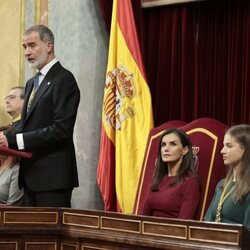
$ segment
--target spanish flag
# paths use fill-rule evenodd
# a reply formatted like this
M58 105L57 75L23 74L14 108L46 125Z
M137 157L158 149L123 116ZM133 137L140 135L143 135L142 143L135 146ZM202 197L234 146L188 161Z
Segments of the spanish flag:
M100 153L97 174L97 180L104 202L106 211L116 211L128 213L132 213L135 200L140 173L148 134L153 125L151 98L150 91L145 79L145 73L134 20L132 8L130 0L113 0L113 7L108 60L103 102L101 139L100 144Z

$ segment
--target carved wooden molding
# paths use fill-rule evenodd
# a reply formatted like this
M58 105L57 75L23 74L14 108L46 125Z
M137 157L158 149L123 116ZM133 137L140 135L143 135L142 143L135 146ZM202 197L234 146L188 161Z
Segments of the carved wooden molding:
M176 4L191 2L205 1L203 0L141 0L141 6L146 8L149 7L153 7L165 5Z
M194 250L211 249L209 250L222 249L226 246L227 249L250 249L250 232L241 225L225 224L187 220L182 220L161 218L115 213L111 213L100 211L68 209L58 208L35 208L7 207L5 208L0 208L0 214L2 214L2 220L0 220L0 249L12 249L16 250L23 249L33 250L38 249L45 249L52 250L57 249L64 250L73 249L71 250L107 249L111 250L118 249L143 249L147 250L152 249L187 249L186 246Z

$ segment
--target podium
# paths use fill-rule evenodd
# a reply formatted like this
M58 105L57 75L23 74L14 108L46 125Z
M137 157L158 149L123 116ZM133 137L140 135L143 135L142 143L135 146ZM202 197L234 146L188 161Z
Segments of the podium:
M120 249L125 250L148 250L157 249L161 250L165 249L172 250L198 250L207 249L211 250L226 249L236 250L243 249L245 250L250 249L250 232L241 225L227 224L221 224L188 220L183 220L160 218L105 212L100 211L59 208L39 208L17 207L0 208L0 249L17 250L105 250L115 250Z
M24 158L32 158L32 153L16 150L1 146L0 147L0 155L12 156Z

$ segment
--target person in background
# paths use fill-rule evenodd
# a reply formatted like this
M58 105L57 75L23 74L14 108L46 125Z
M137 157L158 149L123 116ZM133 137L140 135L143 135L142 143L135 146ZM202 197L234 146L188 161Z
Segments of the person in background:
M54 207L71 207L71 197L73 188L79 186L74 144L73 141L73 133L78 107L80 100L80 91L73 74L62 66L55 56L54 49L54 36L51 30L47 27L43 25L35 25L26 30L23 36L23 43L24 53L29 65L33 68L37 70L36 75L27 81L25 89L25 96L23 109L21 119L21 129L15 132L9 132L4 135L0 135L0 146L8 147L13 149L24 150L32 153L32 158L28 159L22 158L20 162L19 181L19 188L24 187L25 206Z
M204 219L207 221L242 224L246 227L250 228L250 125L241 124L230 127L225 134L223 143L224 145L221 151L225 165L229 168L226 177L217 184L214 196L206 214Z
M0 205L15 206L19 206L23 205L23 190L20 190L18 186L19 163L19 161L18 157L0 155Z
M23 106L24 98L24 87L17 86L12 88L8 94L5 98L6 108L7 113L11 116L12 119L10 124L9 125L13 128L14 128L18 129L21 124L21 114Z
M143 211L143 215L147 215L171 218L188 219L194 219L196 211L198 207L201 191L201 185L200 180L195 170L194 159L192 152L192 145L190 139L185 132L179 129L169 129L163 133L160 140L157 160L150 192L146 202L145 203Z
M0 205L14 206L18 206L23 205L23 190L18 187L19 162L18 157L2 155L0 155ZM13 87L5 98L6 106L6 112L10 115L12 119L10 124L5 128L10 131L18 129L20 126L21 117L21 113L23 106L24 92L24 88L17 86L18 87ZM5 133L5 131L2 132Z

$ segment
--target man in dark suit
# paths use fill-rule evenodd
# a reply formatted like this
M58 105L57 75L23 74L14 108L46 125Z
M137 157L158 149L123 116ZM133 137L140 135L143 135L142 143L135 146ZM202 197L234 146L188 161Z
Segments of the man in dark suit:
M25 31L23 38L23 45L26 59L31 67L37 69L37 75L26 82L24 103L22 115L22 128L18 133L10 132L0 136L0 146L6 146L15 149L23 150L32 152L32 159L22 159L20 163L19 186L24 187L25 203L28 206L70 207L71 196L73 188L78 186L78 178L74 145L73 142L73 131L80 99L80 92L73 74L61 66L54 54L54 36L50 29L42 25L36 25Z

